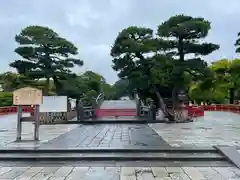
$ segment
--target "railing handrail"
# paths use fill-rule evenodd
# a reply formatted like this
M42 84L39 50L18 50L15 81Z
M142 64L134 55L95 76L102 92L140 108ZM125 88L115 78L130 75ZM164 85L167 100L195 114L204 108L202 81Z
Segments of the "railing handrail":
M101 99L99 98L104 98L104 93L102 92L97 96L96 100L96 104L98 104L98 101Z

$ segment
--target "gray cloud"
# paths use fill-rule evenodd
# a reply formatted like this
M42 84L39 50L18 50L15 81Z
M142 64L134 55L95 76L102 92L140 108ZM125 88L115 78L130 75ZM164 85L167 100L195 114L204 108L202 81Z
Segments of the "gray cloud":
M8 64L11 61L19 58L13 51L17 45L14 41L15 34L20 32L25 27L29 25L44 25L52 28L61 35L73 42L79 49L79 56L85 63L84 67L80 68L75 68L75 72L82 72L90 69L103 75L109 82L113 83L117 78L116 72L111 69L111 58L109 54L111 46L119 31L131 25L145 26L156 29L157 25L171 16L182 13L194 16L201 16L212 22L212 29L207 40L220 44L220 50L207 57L206 60L213 61L224 57L229 58L236 57L235 50L233 45L236 39L237 34L240 30L239 15L240 2L236 0L227 1L221 0L187 0L181 1L171 0L165 1L153 0L149 1L143 0L75 0L62 1L52 0L51 1L43 0L39 1L35 0L23 0L19 1L9 0L2 0L1 6L0 17L1 34L0 41L1 45L0 52L0 63L1 61L0 71L4 71L9 70Z

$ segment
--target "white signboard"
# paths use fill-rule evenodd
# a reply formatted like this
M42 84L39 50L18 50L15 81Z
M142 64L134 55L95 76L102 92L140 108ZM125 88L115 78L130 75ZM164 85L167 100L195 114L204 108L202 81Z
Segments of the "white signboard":
M43 104L41 104L39 109L41 113L42 112L67 112L67 96L43 96Z

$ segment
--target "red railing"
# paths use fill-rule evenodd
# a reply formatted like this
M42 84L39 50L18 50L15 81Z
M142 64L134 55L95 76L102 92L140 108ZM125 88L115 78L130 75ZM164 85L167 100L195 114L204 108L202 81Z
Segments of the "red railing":
M0 107L0 115L4 115L16 113L17 111L17 106L9 106L7 107ZM33 112L34 108L35 107L27 106L23 106L23 112L29 113Z
M205 111L222 111L227 112L240 113L240 105L228 104L221 105L219 104L217 105L205 105L203 106Z
M204 105L196 106L198 105L189 106L187 107L188 113L191 117L195 117L204 116L204 111L220 111L227 112L240 113L240 105L220 104L216 105ZM9 106L7 107L0 107L0 115L4 115L16 113L17 111L17 106ZM34 111L34 107L28 106L23 106L23 112L31 113Z
M114 116L136 116L136 109L98 109L96 113L97 117L101 117Z
M219 104L215 105L205 105L195 106L197 105L190 106L186 109L188 109L188 114L193 117L205 116L204 115L204 111L217 111L228 112L239 113L240 115L240 105L230 104Z
M191 117L199 117L204 116L204 108L200 106L189 106L187 107L188 115Z

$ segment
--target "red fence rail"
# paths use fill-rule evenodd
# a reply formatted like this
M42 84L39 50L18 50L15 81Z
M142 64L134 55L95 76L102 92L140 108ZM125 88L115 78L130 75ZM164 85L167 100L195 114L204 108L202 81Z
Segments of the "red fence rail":
M191 117L199 117L204 116L204 107L198 106L189 106L187 107L188 115Z
M239 113L240 115L240 105L226 104L219 104L215 105L202 105L198 106L192 105L194 106L189 106L187 107L188 113L190 116L195 117L204 116L204 111L219 111L228 112ZM8 106L6 107L0 107L0 115L4 115L16 113L17 111L17 106ZM23 106L23 112L30 113L34 111L34 107L28 106Z
M17 113L17 106L9 106L5 107L0 107L0 115L4 115ZM28 106L23 106L23 112L30 113L34 111L34 107Z
M98 109L96 112L97 117L101 117L114 116L136 116L137 112L136 113L136 109Z
M230 104L218 104L216 105L202 105L198 106L192 105L194 106L190 106L186 109L188 109L188 114L193 117L205 116L204 115L204 111L217 111L228 112L239 113L240 115L240 105Z
M205 111L222 111L227 112L240 113L240 105L229 104L223 105L218 104L216 105L205 105L203 106Z

